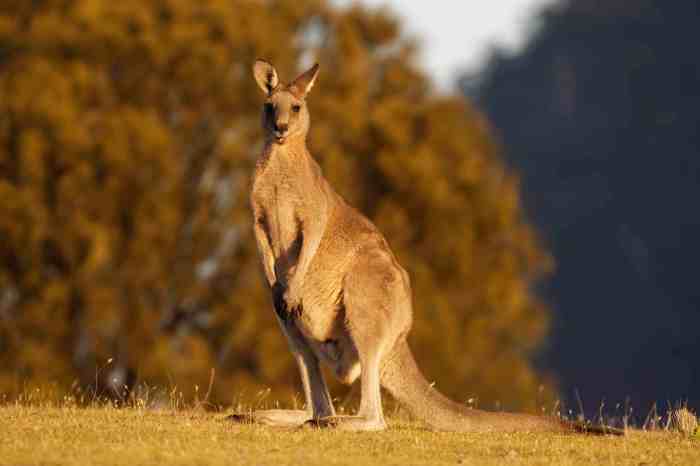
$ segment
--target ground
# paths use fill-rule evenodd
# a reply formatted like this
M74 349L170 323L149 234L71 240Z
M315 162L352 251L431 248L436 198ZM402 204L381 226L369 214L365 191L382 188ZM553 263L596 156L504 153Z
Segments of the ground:
M378 433L349 433L308 429L284 430L248 425L238 425L225 420L225 414L200 411L153 410L134 408L63 408L8 405L0 408L0 465L191 465L372 465L418 465L423 464L508 465L687 465L700 464L700 439L667 432L631 432L626 438L531 434L465 434L432 432L409 422L390 422L390 430Z

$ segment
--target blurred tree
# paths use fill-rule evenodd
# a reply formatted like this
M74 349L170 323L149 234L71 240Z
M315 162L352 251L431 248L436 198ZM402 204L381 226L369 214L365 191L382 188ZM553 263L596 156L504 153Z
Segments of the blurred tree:
M322 1L126 0L33 1L0 5L0 312L0 392L14 392L23 381L56 381L67 387L76 377L83 386L94 383L97 368L114 359L102 372L106 386L127 384L136 377L150 384L181 387L190 395L195 385L206 386L210 367L218 368L213 400L228 403L234 397L248 398L265 386L284 399L297 388L296 368L273 318L251 233L247 193L253 163L261 147L259 113L262 100L250 75L250 65L258 55L273 61L287 78L315 57L323 64L319 87L310 98L312 109L311 149L338 190L377 222L413 277L417 312L412 342L425 372L457 399L479 397L482 406L534 407L539 381L528 360L547 330L547 314L529 288L549 265L520 209L517 179L503 168L482 118L458 97L433 97L427 78L414 64L414 44L402 36L399 22L387 12L353 7L341 11Z

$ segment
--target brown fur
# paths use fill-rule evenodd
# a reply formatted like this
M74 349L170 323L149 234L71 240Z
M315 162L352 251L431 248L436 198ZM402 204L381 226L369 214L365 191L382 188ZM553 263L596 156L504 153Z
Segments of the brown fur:
M308 152L305 141L310 121L305 99L319 72L316 65L289 84L281 84L273 65L258 59L253 68L255 78L266 97L263 115L265 146L256 166L251 195L255 234L268 285L271 291L278 320L298 364L306 399L307 411L268 410L255 412L244 418L267 424L287 426L309 423L351 430L381 430L386 428L381 403L380 386L384 387L419 418L436 429L460 431L571 431L583 428L554 418L473 410L448 400L429 385L418 368L406 341L412 322L411 286L407 272L401 267L384 238L371 221L346 203L323 177L319 166ZM361 378L361 404L357 416L337 417L320 368L321 361L343 382L349 385Z

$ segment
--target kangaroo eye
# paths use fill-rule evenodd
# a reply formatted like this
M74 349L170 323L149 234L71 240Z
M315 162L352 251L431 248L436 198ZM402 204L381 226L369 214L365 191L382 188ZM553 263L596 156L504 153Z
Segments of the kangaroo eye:
M292 111L295 113L299 113L301 107L299 106L301 105L293 105L292 107Z
M264 109L267 114L272 114L274 111L274 105L270 103L266 103L264 106Z

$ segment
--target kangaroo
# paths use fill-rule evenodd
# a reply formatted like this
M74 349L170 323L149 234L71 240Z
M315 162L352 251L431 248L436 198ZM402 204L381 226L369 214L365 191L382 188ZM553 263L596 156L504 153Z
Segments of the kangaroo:
M257 60L253 67L254 78L266 96L263 109L264 148L256 163L250 199L254 220L254 232L266 279L271 291L276 318L286 338L299 369L306 402L306 410L262 410L231 417L235 420L287 427L309 425L355 431L379 431L387 428L382 408L380 386L384 388L418 418L437 430L473 432L498 431L502 432L527 431L621 433L605 426L592 427L549 417L476 410L451 401L434 389L418 368L407 341L412 322L411 286L408 273L401 267L385 239L372 222L348 204L328 183L305 145L310 122L306 98L318 77L319 65L315 65L288 84L281 83L275 68L267 61ZM361 403L356 416L337 416L320 367L321 362L327 365L341 382L349 385L361 379Z

